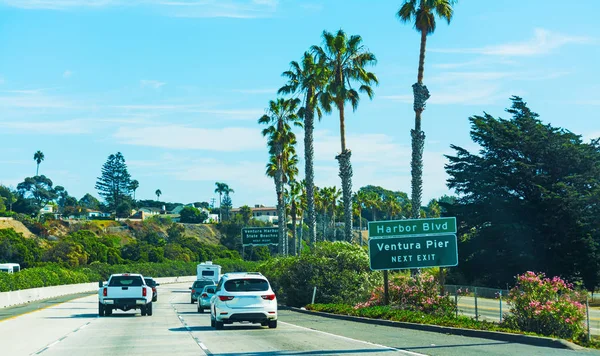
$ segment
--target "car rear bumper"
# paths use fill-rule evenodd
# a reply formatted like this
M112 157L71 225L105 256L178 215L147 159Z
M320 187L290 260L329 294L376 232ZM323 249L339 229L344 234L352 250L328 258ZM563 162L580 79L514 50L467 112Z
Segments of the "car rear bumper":
M112 299L103 299L102 303L106 306L111 306L117 309L125 310L134 309L140 308L141 306L146 305L146 298L114 298Z
M241 322L243 321L256 323L261 322L272 320L278 320L277 311L248 311L246 312L238 310L218 310L218 314L216 316L216 320L226 322L226 323Z

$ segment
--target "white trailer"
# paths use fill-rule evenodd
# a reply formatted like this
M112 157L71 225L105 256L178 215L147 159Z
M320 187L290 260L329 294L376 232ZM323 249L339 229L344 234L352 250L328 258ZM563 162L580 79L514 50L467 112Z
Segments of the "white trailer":
M217 284L221 275L221 266L212 263L212 261L207 261L197 265L197 280L209 280L213 281L215 285Z

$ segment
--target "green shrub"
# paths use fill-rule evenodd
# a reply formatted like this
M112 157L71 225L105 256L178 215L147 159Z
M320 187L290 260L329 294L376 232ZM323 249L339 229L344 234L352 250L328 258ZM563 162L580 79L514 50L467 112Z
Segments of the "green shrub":
M315 300L324 303L355 303L365 300L371 291L381 280L381 274L370 270L367 252L364 248L344 242L339 241L335 242L319 242L312 251L307 250L300 257L274 258L264 262L259 267L261 272L268 277L277 295L279 301L291 306L302 306L311 303L314 287L317 288Z
M399 309L416 311L443 316L451 316L455 314L456 308L454 302L450 299L448 295L439 295L441 287L437 280L430 273L424 272L414 277L412 277L407 274L397 274L392 276L388 282L388 287L389 305ZM358 303L355 307L356 309L373 306L380 306L384 305L384 290L383 286L379 286L372 292L369 300L363 303Z
M509 292L508 301L511 305L510 314L506 314L503 325L509 327L544 335L572 339L579 338L583 333L583 322L585 318L585 307L576 300L585 299L572 289L572 285L557 277L547 279L543 273L537 274L528 270L525 274L517 276L517 285Z

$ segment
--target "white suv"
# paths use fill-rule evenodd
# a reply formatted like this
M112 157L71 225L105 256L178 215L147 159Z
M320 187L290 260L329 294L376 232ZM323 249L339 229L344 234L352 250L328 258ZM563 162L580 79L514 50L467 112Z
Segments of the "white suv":
M267 279L261 274L257 272L238 272L224 274L217 285L215 293L211 300L211 326L219 330L223 328L224 324L230 324L234 322L244 322L259 323L263 326L267 326L271 328L277 328L277 299Z

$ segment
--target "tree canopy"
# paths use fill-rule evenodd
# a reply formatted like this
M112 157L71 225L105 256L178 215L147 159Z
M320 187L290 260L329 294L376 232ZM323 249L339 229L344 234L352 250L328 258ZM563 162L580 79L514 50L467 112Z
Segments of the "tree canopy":
M471 139L481 147L478 155L453 145L456 155L450 157L446 169L449 175L448 185L460 194L454 204L441 204L449 216L457 216L461 241L459 248L459 269L471 282L477 280L489 285L503 286L513 281L515 275L531 270L583 282L589 290L598 285L600 266L600 146L598 139L585 144L579 135L542 123L521 98L512 96L512 107L506 111L512 115L511 119L495 118L486 113L471 117Z
M123 155L119 152L116 154L111 154L103 166L101 171L101 175L98 179L95 186L101 196L104 197L108 205L109 209L114 210L121 204L125 196L128 196L131 188L131 181Z

